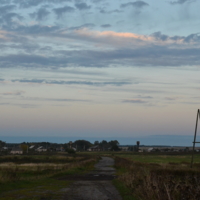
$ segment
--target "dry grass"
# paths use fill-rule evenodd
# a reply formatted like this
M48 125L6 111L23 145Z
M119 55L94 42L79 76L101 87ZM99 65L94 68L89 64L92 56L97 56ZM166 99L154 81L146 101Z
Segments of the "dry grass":
M94 158L88 158L83 160L83 157L82 160L78 159L75 159L74 162L64 163L66 164L60 163L61 164L51 163L25 163L21 164L11 163L4 163L0 164L0 183L23 180L31 180L38 179L44 177L48 177L58 173L64 172L71 169L81 167L88 165L88 163L92 163L96 161L96 159Z
M200 200L200 172L199 168L191 169L188 168L188 164L173 164L175 163L167 164L151 164L131 161L127 159L116 157L116 165L119 174L118 179L124 183L138 199L145 200L147 199L152 200Z

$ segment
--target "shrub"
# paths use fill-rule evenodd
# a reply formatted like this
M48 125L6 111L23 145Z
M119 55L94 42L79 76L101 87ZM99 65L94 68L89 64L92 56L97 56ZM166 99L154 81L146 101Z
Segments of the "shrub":
M66 151L70 154L75 154L77 152L73 149L69 149Z

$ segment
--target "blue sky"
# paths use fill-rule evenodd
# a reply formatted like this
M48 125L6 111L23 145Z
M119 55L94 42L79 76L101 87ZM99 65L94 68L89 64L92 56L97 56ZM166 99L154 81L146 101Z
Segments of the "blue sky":
M132 138L143 137L150 138L156 135L180 136L193 136L197 109L199 108L200 92L200 46L199 21L200 15L199 10L200 2L196 0L168 0L164 1L156 0L137 1L121 0L6 0L0 0L0 47L1 51L0 58L0 137L47 137L113 138ZM163 144L162 138L158 143Z

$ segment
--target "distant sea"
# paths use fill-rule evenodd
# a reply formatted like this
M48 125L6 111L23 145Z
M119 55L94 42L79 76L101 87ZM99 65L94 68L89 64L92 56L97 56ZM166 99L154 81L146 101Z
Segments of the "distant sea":
M122 137L108 137L104 138L98 137L74 137L70 136L62 137L42 137L34 136L36 137L18 136L20 137L14 136L0 136L0 140L4 141L7 143L12 143L33 142L41 142L60 143L68 143L69 141L84 140L90 141L92 143L95 141L100 141L104 140L108 141L113 140L118 140L121 146L122 145L135 145L137 141L140 141L141 146L142 145L159 145L180 146L192 146L193 144L193 135L148 135L150 136ZM199 140L196 141L200 141L200 137Z

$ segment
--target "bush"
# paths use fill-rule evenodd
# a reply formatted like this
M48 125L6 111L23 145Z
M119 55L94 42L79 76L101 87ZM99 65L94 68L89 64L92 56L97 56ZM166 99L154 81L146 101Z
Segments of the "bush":
M70 154L75 154L77 152L73 149L69 149L66 151Z

